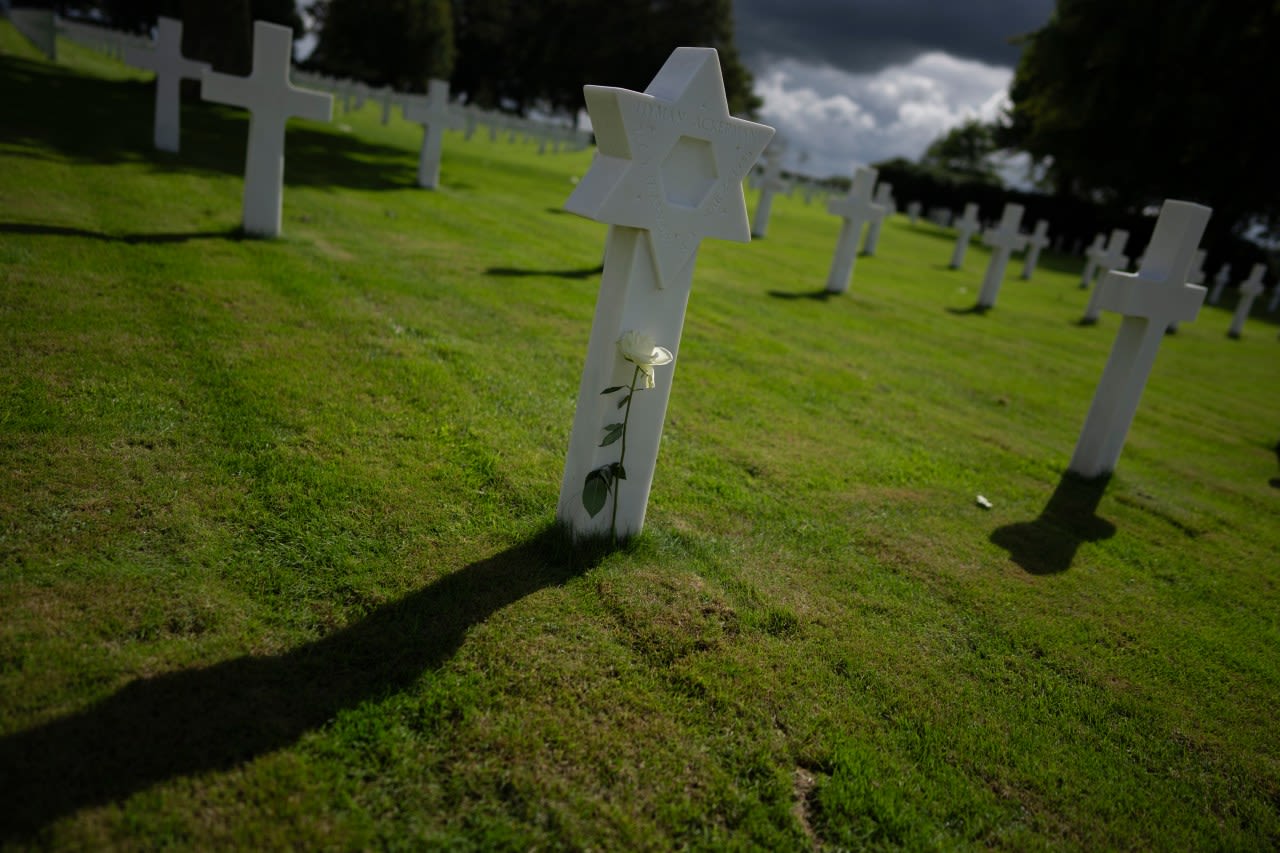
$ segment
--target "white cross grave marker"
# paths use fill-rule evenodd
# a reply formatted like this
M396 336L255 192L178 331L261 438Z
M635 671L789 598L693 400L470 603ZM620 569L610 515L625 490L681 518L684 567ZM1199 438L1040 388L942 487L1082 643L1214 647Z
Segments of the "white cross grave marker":
M983 243L993 249L984 278L977 302L979 308L989 309L994 307L1002 284L1010 253L1022 249L1026 244L1028 238L1020 233L1019 229L1024 209L1022 205L1007 202L1003 211L1001 223L997 228L988 230L983 236Z
M584 86L586 104L598 142L598 155L565 204L567 210L610 224L603 272L556 515L575 538L608 534L615 519L618 538L630 537L642 529L671 387L671 373L663 369L650 390L636 390L625 405L627 427L621 442L600 446L624 419L620 391L603 395L604 388L631 384L634 365L620 357L618 343L627 331L645 335L677 357L698 247L708 237L749 242L750 232L742 183L775 132L769 127L730 116L717 53L714 49L682 47L675 50L643 93L602 86ZM624 463L621 444L625 446L625 479L611 479L611 508L592 516L584 506L586 480Z
M873 191L878 172L875 168L861 167L855 173L849 194L843 198L829 200L828 213L842 217L842 223L826 285L826 292L840 294L848 291L864 223L876 222L887 215L887 209L873 201Z
M1211 213L1209 207L1168 199L1163 205L1146 255L1146 262L1136 274L1109 270L1098 284L1103 308L1125 315L1077 443L1069 470L1090 479L1114 471L1165 331L1170 323L1195 320L1205 296L1205 288L1185 282L1194 254Z
M870 219L863 244L863 253L868 256L874 256L877 250L881 231L884 220L895 211L895 204L892 193L892 184L882 182L876 186L874 202L884 210L883 214Z
M954 225L958 232L957 240L949 266L953 269L961 269L972 235L982 227L978 217L979 206L975 203L967 203L962 218L955 221Z
M158 18L158 30L153 50L130 46L125 49L125 61L132 66L154 71L156 87L154 114L153 145L157 150L177 153L180 147L180 80L185 79L200 79L203 71L211 67L208 63L186 59L182 54L182 21L162 16Z
M243 199L243 229L250 234L269 237L279 236L281 229L285 128L289 118L295 116L317 121L330 121L334 99L332 95L296 88L288 80L293 34L290 28L261 21L254 21L253 69L249 77L238 77L205 70L202 76L202 97L206 100L243 107L250 111Z
M1050 241L1047 235L1048 222L1042 219L1037 221L1034 231L1026 240L1027 248L1021 278L1028 281L1034 272L1041 251L1049 245Z
M1089 288L1098 272L1101 261L1106 251L1106 235L1098 233L1091 244L1085 250L1086 263L1082 272L1081 280L1079 286L1081 290Z
M1097 263L1104 276L1114 270L1124 271L1129 263L1129 257L1123 254L1124 249L1127 244L1129 236L1128 231L1121 229L1114 229L1111 233L1109 239L1103 252L1097 256ZM1096 286L1090 295L1081 323L1087 325L1095 324L1098 320L1101 308L1099 300L1099 291Z
M1214 286L1209 294L1208 301L1211 305L1217 305L1226 286L1230 282L1231 276L1231 263L1222 263L1215 277Z
M910 225L915 226L920 216L922 208L921 202L914 201L907 204L906 210Z
M1188 272L1187 281L1191 284L1202 285L1205 279L1205 273L1203 266L1207 256L1206 250L1202 249L1197 249L1194 255L1190 271ZM1176 333L1178 329L1178 321L1175 320L1170 323L1167 330L1170 333ZM1145 264L1145 255L1144 257L1144 264L1140 264L1139 268Z
M1239 287L1239 298L1228 333L1230 338L1239 338L1256 297L1264 291L1265 287L1263 279L1267 269L1266 264L1258 263L1252 267L1249 277Z
M785 190L787 186L781 176L782 150L775 146L770 148L765 157L765 168L760 184L760 192L751 229L751 236L758 238L764 238L767 232L771 211L771 206L774 194Z
M434 189L438 187L443 137L446 128L454 126L449 101L449 82L432 78L429 82L427 96L407 97L404 108L405 119L423 126L423 140L420 152L417 182L420 187Z

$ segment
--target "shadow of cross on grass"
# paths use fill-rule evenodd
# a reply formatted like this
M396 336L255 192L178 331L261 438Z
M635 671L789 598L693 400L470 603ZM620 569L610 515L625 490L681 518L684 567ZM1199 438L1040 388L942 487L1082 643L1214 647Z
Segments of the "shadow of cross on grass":
M1028 572L1037 575L1063 572L1069 568L1081 543L1099 541L1112 537L1116 531L1115 524L1096 516L1096 511L1109 481L1109 476L1086 479L1068 472L1060 480L1053 494L1037 519L1000 527L991 534L990 541L1010 552L1010 558Z
M561 585L590 567L591 558L569 560L560 530L553 525L525 543L468 566L375 611L363 619L320 640L279 655L240 657L204 668L184 670L137 680L82 711L0 738L0 841L22 839L58 818L88 806L116 802L157 783L192 774L229 769L264 754L293 744L305 733L327 724L341 710L406 689L426 671L441 666L458 650L468 629L505 607L543 588Z

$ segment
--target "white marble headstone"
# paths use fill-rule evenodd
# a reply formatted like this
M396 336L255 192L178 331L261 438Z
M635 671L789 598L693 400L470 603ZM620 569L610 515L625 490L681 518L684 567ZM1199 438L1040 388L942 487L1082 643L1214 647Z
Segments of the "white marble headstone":
M1121 271L1127 269L1130 258L1123 253L1129 238L1129 233L1123 229L1114 229L1111 233L1104 251L1097 257L1097 262L1104 275L1112 270ZM1098 289L1095 287L1088 301L1081 323L1087 325L1096 323L1099 317L1101 306Z
M957 239L949 266L953 269L960 269L973 234L982 227L978 217L979 207L977 203L968 203L965 207L963 216L953 223L958 233Z
M752 237L764 238L767 233L771 212L772 201L775 194L786 189L787 185L783 180L781 175L782 151L778 146L771 146L765 154L764 171L759 184L759 195L751 229Z
M125 47L125 61L132 66L154 71L156 85L154 115L153 144L156 149L175 153L180 150L180 84L182 79L200 79L204 71L211 67L208 63L186 59L182 54L182 21L162 16L158 20L155 44L153 50L130 46Z
M1214 285L1209 295L1208 300L1209 304L1213 305L1217 305L1220 300L1223 291L1231 279L1231 264L1228 261L1220 266L1214 280Z
M449 100L449 82L432 78L428 84L427 96L411 96L406 99L404 113L406 120L423 126L423 139L420 151L417 182L420 187L432 189L438 188L444 129L454 126Z
M874 256L878 248L878 244L885 219L892 214L895 208L895 203L892 192L892 185L884 182L877 184L874 199L875 203L885 210L884 214L871 219L868 223L863 248L863 253L868 256Z
M295 88L289 81L293 34L290 28L261 21L254 21L253 69L249 77L237 77L207 70L202 74L202 97L206 100L243 107L250 111L243 203L243 228L247 234L269 237L277 236L281 230L285 129L288 119L295 116L317 121L330 121L333 101L332 95Z
M1193 257L1211 213L1209 208L1186 202L1168 200L1163 205L1142 267L1136 274L1109 270L1097 286L1102 308L1125 315L1069 465L1071 471L1088 479L1111 473L1115 468L1168 324L1195 320L1205 296L1204 287L1186 283Z
M995 306L1002 284L1009 257L1012 252L1021 250L1027 244L1027 237L1019 232L1023 210L1022 205L1006 202L998 228L988 230L983 237L983 241L992 251L977 302L978 308L989 309Z
M1030 279L1037 265L1041 251L1049 245L1050 241L1047 235L1049 222L1042 219L1037 221L1034 231L1027 239L1027 248L1021 278L1025 280Z
M1085 249L1084 253L1086 260L1079 287L1085 289L1089 288L1097 275L1102 260L1106 252L1106 234L1098 233L1089 247Z
M1265 287L1263 280L1267 269L1266 264L1258 263L1252 267L1249 277L1239 286L1239 298L1228 333L1230 337L1237 338L1241 336L1245 322L1249 316L1256 297L1264 291Z
M842 217L842 223L826 285L826 292L838 294L847 292L855 264L859 242L864 224L878 221L887 215L887 209L873 200L873 193L878 172L875 168L861 167L855 173L849 194L843 198L830 200L827 207L830 214Z
M678 358L684 318L699 244L708 237L747 242L751 238L742 183L773 135L772 128L730 116L717 53L713 48L676 48L643 94L611 87L585 86L586 105L598 140L598 156L565 205L567 210L610 224L603 275L582 379L556 516L576 538L607 535L612 528L620 539L639 533L643 526L674 370L658 366L654 387L631 394L625 440L609 442L622 418L618 391L603 393L606 389L629 386L635 366L620 355L618 343L629 331L646 337ZM625 466L625 479L612 477L609 497L612 507L592 515L583 503L588 479L616 469Z

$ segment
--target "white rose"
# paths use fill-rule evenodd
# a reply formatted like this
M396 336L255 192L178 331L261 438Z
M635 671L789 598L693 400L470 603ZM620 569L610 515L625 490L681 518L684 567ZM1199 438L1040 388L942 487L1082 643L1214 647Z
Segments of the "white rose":
M673 354L667 349L657 345L651 336L635 331L627 331L622 335L617 344L620 355L626 360L636 365L643 375L643 389L652 389L655 384L653 367L668 364L673 360Z

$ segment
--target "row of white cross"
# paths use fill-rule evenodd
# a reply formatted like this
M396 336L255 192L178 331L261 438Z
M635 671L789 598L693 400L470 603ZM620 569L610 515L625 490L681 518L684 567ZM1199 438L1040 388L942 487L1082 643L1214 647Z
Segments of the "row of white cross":
M651 391L631 391L620 450L626 453L625 475L616 441L620 406L612 395L639 376L636 356L619 350L619 342L639 334L655 343L653 365L677 358L698 247L707 236L744 242L751 240L742 183L773 135L772 128L730 116L717 54L710 48L677 48L644 93L597 86L585 86L585 98L598 141L598 156L565 205L568 210L610 224L601 287L580 388L557 514L577 538L613 531L620 539L641 531L671 389L671 374L659 375ZM1098 307L1125 315L1070 463L1070 471L1089 478L1113 471L1166 328L1196 318L1206 289L1187 280L1211 210L1192 203L1166 200L1137 274L1110 269L1097 286ZM292 115L328 120L333 96L298 89L288 82L291 30L256 21L253 72L244 79L218 74L180 57L180 24L162 22L157 48L149 59L164 92L175 91L178 77L199 75L205 98L244 107L251 112L245 195L245 229L268 235L279 232L284 123ZM828 205L844 221L827 285L833 293L847 289L862 223L883 218L889 208L872 196L876 173L868 169L857 172L849 195ZM993 304L1009 253L1028 244L1030 237L1017 233L1022 209L1009 204L999 226L984 238L1001 258L989 267L979 304ZM611 513L588 510L583 486L602 470L613 471ZM178 120L157 98L157 144ZM430 94L422 103L422 121L436 121ZM972 209L961 223L977 218Z

